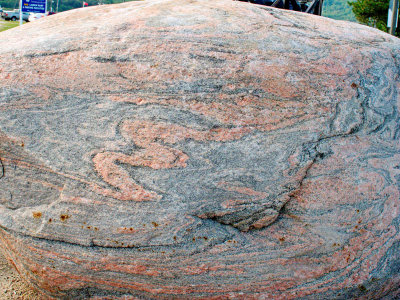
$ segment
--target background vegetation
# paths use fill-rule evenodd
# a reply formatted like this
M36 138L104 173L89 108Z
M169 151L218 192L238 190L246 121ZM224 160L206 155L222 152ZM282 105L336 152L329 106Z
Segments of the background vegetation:
M361 23L369 26L374 27L386 32L388 31L387 25L387 21L389 5L389 0L358 0L354 2L349 3L354 13L357 20Z
M324 0L323 8L322 13L323 16L331 18L338 20L344 20L356 22L356 19L351 7L348 3L348 0Z
M347 3L348 0L324 0L323 15L334 19L343 20L356 21L356 20L350 6ZM76 8L82 7L83 0L59 0L58 6L59 4L58 11L64 11ZM0 0L0 4L3 8L10 9L19 8L19 0ZM100 2L107 4L126 2L123 0L86 0L89 6L96 5ZM53 7L53 11L56 11L57 0L47 0L49 11L51 6Z
M339 20L344 20L362 23L379 29L387 32L388 28L386 27L387 19L387 14L390 0L325 0L323 7L323 16ZM46 0L48 1L48 10L56 11L57 7L57 1L58 1L58 10L59 12L82 7L83 0ZM0 5L5 9L13 9L19 7L19 0L0 0ZM90 6L97 5L100 3L105 4L109 4L125 2L125 0L85 0ZM400 30L397 29L398 35L400 34Z

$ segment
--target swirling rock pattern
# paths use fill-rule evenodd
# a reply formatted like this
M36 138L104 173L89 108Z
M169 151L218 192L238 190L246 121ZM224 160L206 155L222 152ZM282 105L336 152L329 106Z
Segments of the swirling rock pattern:
M255 299L336 298L395 298L400 296L400 152L399 89L400 43L398 39L364 26L233 1L156 1L87 8L52 16L0 34L9 43L0 45L0 242L2 251L26 279L46 297L108 299L167 298Z

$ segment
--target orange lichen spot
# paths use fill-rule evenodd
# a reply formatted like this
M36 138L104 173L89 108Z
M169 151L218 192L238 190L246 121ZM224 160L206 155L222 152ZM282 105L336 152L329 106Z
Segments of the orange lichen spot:
M60 219L61 221L65 221L70 218L70 216L66 214L62 214L61 216L60 214Z
M155 222L152 222L152 223L155 228L159 226L159 224Z
M141 230L136 230L132 227L128 228L129 227L120 227L116 229L116 233L117 232L121 234L133 234L138 232Z
M359 285L358 287L361 292L366 292L367 290L367 288L363 285Z
M90 230L92 227L90 226L86 226L88 227L86 228Z
M361 210L357 209L356 212L359 213L360 211Z
M42 217L42 213L40 212L34 212L32 213L33 217L37 219Z
M24 147L24 142L22 142L21 145L21 147Z
M353 82L351 85L351 87L355 89L356 88L358 88L358 85L357 84Z
M99 230L98 227L94 227L94 230L97 231Z
M196 239L196 237L193 237L192 240L195 241Z
M51 223L52 222L52 218L49 218L48 223Z

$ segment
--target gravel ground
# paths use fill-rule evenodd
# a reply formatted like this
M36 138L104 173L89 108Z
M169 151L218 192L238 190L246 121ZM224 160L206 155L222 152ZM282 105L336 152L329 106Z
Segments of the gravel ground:
M16 299L21 300L42 300L42 298L25 283L21 278L18 273L8 262L4 257L4 256L0 254L0 300L12 300Z

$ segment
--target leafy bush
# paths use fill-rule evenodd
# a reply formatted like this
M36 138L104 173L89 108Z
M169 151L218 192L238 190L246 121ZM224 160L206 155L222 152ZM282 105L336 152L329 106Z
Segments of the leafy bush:
M322 15L326 17L332 18L338 20L356 21L356 19L354 13L353 13L351 8L348 4L347 0L325 0L323 4L323 6Z

